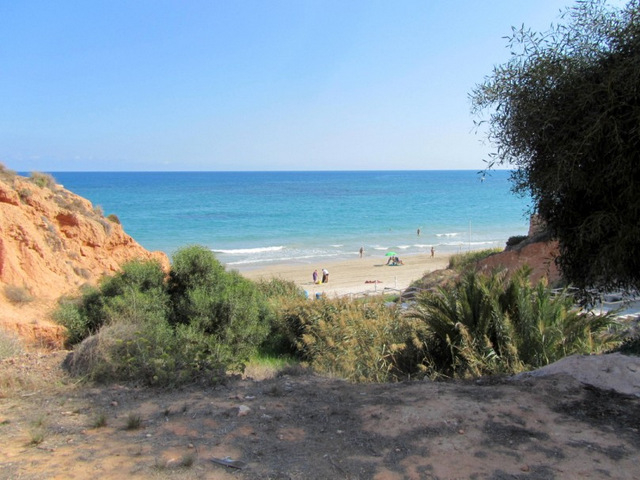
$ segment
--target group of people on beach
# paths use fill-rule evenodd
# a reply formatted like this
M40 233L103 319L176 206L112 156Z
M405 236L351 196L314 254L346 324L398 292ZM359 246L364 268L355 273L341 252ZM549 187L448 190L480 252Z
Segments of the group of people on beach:
M329 279L329 273L327 269L323 267L322 272L322 277L323 278L319 279L318 269L314 270L313 274L312 275L313 283L316 284L323 284L328 283Z
M391 265L395 266L400 265L404 265L404 262L397 256L390 256L387 262L387 265Z

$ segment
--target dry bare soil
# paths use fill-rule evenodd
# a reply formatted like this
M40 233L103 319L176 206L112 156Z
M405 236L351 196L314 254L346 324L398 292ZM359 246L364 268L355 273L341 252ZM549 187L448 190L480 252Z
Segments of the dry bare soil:
M588 384L560 371L534 376L483 379L466 382L427 382L357 385L300 371L265 380L235 379L214 388L191 387L178 390L155 390L123 385L99 386L75 385L60 367L66 352L26 354L0 362L4 393L0 399L0 479L170 478L183 479L507 479L640 478L640 397ZM638 375L638 357L627 357L633 361L617 360L616 367L593 367L610 382L617 373Z

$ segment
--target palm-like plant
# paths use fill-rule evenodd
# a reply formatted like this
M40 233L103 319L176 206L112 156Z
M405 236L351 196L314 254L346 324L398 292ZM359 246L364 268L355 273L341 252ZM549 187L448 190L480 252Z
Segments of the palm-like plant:
M565 290L556 295L548 289L544 279L532 286L528 279L529 269L522 269L515 273L509 282L501 299L502 309L510 318L515 329L518 354L523 363L532 368L543 366L556 361L568 355L597 353L618 342L618 337L607 332L614 322L612 314L595 315L578 309L573 297Z
M500 373L511 373L548 364L570 354L598 352L616 342L616 338L606 333L613 320L611 315L594 315L576 310L573 298L565 292L555 296L543 280L532 286L529 280L530 269L525 268L516 272L508 279L505 271L484 275L471 271L465 273L453 287L424 294L418 298L416 305L407 315L425 323L428 332L424 341L428 366L432 375L440 375L461 377Z
M499 298L505 278L503 273L486 276L470 271L465 273L461 279L454 287L449 289L441 288L435 293L428 293L421 296L413 310L407 314L411 317L423 321L428 327L429 332L425 341L428 359L432 372L449 376L463 376L496 373L507 370L517 360L512 347L512 328L500 309Z

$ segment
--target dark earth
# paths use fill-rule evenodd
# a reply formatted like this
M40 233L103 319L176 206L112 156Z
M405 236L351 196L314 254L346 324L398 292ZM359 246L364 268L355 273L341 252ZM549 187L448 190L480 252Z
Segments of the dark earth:
M61 367L65 352L24 355L2 361L0 369L4 381L0 398L0 479L170 478L181 479L549 479L640 479L640 397L589 386L564 373L536 377L500 378L442 382L421 381L390 384L354 384L293 369L267 380L233 379L213 388L190 387L178 390L157 390L124 385L88 386L66 376Z

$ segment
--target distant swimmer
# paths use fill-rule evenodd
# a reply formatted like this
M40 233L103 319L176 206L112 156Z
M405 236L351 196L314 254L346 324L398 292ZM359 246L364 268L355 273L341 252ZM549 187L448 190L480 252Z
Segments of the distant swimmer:
M419 227L417 230L417 236L420 236L421 230Z

